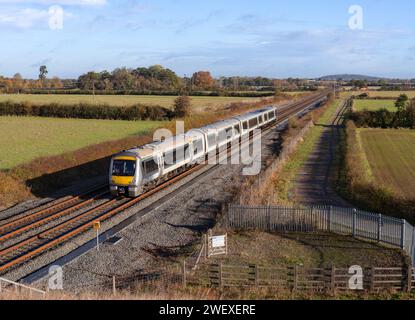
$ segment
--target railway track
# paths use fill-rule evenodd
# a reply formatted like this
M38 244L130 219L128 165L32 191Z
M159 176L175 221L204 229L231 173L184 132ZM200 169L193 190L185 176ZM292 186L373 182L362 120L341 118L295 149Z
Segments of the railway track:
M206 164L200 164L159 185L155 188L138 197L133 199L121 198L114 198L104 202L90 209L52 227L6 248L0 250L0 273L3 273L14 267L15 267L80 234L91 229L95 221L104 221L127 209L132 206L197 171L206 166ZM102 185L101 187L82 195L76 196L72 198L60 201L47 208L37 211L17 219L9 221L0 225L0 243L22 234L26 231L44 225L53 220L58 219L70 213L73 213L84 207L91 204L97 199L107 194ZM328 94L328 90L324 92L314 95L285 107L280 110L278 125L308 108L312 104L322 100ZM274 128L275 124L261 132L263 134ZM230 150L224 150L225 153Z

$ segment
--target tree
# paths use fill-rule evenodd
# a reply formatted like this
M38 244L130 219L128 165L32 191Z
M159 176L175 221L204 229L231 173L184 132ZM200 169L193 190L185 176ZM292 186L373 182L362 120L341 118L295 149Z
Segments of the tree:
M402 112L406 107L407 103L409 99L407 95L405 94L401 94L398 98L395 103L395 106L398 110L398 112Z
M13 77L13 81L14 89L18 94L22 90L24 86L24 82L22 77L20 73L16 73Z
M182 118L188 115L190 110L191 104L191 100L187 95L184 95L177 97L174 102L174 112L176 116L177 117Z
M44 65L40 67L39 72L39 79L42 83L43 85L45 81L48 73L47 67Z
M206 90L212 89L214 86L215 82L209 71L201 71L194 73L192 77L192 84L198 88Z

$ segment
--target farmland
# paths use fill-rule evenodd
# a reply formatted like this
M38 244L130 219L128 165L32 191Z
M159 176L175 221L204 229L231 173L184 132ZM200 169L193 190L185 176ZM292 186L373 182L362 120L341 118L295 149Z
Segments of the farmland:
M405 196L408 198L414 198L415 192L415 150L413 147L415 144L415 130L372 129L359 129L358 134L360 135L363 147L372 172L371 173L377 184L382 185L394 191L399 195Z
M393 100L369 100L363 99L365 100L354 100L353 107L355 111L364 111L362 110L375 111L384 108L391 112L396 112L397 110L395 107L395 101Z
M150 121L128 121L94 120L60 119L29 117L0 117L0 170L4 169L8 169L42 156L58 155L62 153L79 149L86 146L106 141L119 139L137 134L143 133L149 130L162 125L164 122Z
M8 94L6 95L0 95L0 102L4 101L23 102L29 102L33 104L46 104L50 103L71 104L83 103L96 104L106 104L114 106L130 106L135 104L158 105L169 108L173 106L176 97L172 96L120 95L86 95L70 94L66 95L62 94L55 94L51 95L45 94L34 95L26 94ZM258 101L258 98L230 97L191 97L192 106L197 109L207 107L213 107L234 102Z
M347 95L358 95L364 93L370 94L369 95L369 97L374 98L372 97L383 98L397 98L402 94L406 94L410 99L415 98L415 91L351 91L349 92L345 92L342 94Z

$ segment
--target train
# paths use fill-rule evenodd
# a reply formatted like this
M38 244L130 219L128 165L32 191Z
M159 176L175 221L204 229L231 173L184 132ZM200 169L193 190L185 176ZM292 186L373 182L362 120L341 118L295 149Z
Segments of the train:
M242 115L210 124L200 128L194 128L183 134L177 135L166 139L123 151L111 157L109 177L110 193L115 196L122 196L135 198L162 183L198 164L205 162L210 155L215 154L235 142L241 141L245 137L251 136L255 129L261 129L268 126L277 121L279 111L273 105L258 110L252 111Z

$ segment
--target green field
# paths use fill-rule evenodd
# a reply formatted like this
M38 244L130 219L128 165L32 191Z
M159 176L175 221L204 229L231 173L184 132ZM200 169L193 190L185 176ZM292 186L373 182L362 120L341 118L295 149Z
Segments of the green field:
M172 107L176 98L175 96L149 96L127 95L98 95L94 96L90 95L82 95L74 94L64 95L56 94L52 95L44 94L35 95L25 94L5 94L0 96L0 101L28 102L35 104L60 103L63 104L74 104L82 102L94 104L101 103L116 106L130 106L139 103L149 105L160 105L166 107ZM196 108L213 107L234 102L254 101L258 101L258 98L221 97L191 97L192 106Z
M415 98L415 91L351 91L342 93L344 95L354 95L356 96L363 93L368 93L370 98L371 97L390 98L397 98L402 94L406 94L410 99Z
M86 146L110 140L114 140L141 133L156 127L161 126L164 122L148 121L129 121L95 120L62 119L48 118L26 117L0 117L0 169L8 169L42 156L58 155L62 153L79 149Z
M377 183L393 190L400 194L410 198L415 198L415 130L374 129L357 129L361 138L362 144L372 172L372 175Z
M356 111L361 111L365 110L374 111L384 108L391 112L396 112L397 110L395 107L395 101L393 100L363 100L356 99L353 103L353 109Z

